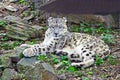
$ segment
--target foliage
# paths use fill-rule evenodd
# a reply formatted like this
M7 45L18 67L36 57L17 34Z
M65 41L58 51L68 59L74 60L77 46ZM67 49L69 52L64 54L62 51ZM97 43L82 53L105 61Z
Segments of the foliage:
M80 32L80 30L79 26L75 25L70 26L70 29L68 29L72 32Z
M24 0L19 0L19 3L23 5L25 5L26 1Z
M53 58L53 62L54 64L58 64L59 63L59 59L57 58Z
M8 49L13 49L22 43L23 42L15 41L13 42L0 42L1 46L0 44L1 49L10 50Z
M115 42L114 39L114 35L110 34L102 34L101 37L102 40L104 40L104 42L110 44L110 43L114 43Z
M36 40L32 39L31 38L30 43L32 45L36 43Z
M82 80L90 80L90 79L84 76L82 76Z
M0 65L2 65L2 62L0 58Z
M117 61L117 58L114 56L108 55L107 60L107 62L111 65L115 65L120 63L118 59Z
M67 60L68 60L67 56L62 56L60 57L62 61Z
M7 24L7 22L5 20L1 20L0 23L0 29L3 29Z
M74 72L78 69L72 66L70 66L66 69L70 72Z
M96 63L95 61L96 65L101 65L103 62L103 58L102 58L97 55L96 56Z
M2 41L7 41L8 39L8 38L6 34L7 33L0 33L1 38L0 39Z
M38 58L36 59L43 61L45 61L49 58L45 55L40 55L36 57Z

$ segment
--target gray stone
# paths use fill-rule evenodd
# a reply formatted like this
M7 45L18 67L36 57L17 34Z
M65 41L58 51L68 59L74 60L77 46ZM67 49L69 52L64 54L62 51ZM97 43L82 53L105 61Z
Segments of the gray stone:
M35 26L37 25L33 26L26 24L22 23L20 18L19 17L11 16L7 16L3 18L9 22L10 22L14 23L5 27L7 31L7 33L6 33L8 37L19 40L21 40L25 41L31 38L38 38L39 36L39 38L44 35L43 34L45 31L47 29L40 26Z
M9 66L10 62L9 57L12 57L14 55L13 52L11 52L4 54L0 55L1 64L7 67Z
M23 44L15 48L14 52L14 56L16 56L20 57L20 56L25 49L29 47L27 46L26 46Z
M64 73L60 75L59 74L59 79L62 80L66 80L66 77Z
M43 27L38 25L32 25L34 26L30 26L33 28L39 30L43 29Z
M34 18L34 15L29 15L31 16L25 17L24 16L23 21L26 20L28 20L26 21L30 20Z
M19 10L18 9L10 5L8 5L4 7L7 9L7 10L15 12Z
M19 0L9 0L9 2L17 2Z
M25 78L28 80L58 80L58 78L53 71L53 68L47 63L39 63L35 65L36 66L28 70L25 74Z
M116 78L116 80L120 80L120 74L118 74Z
M101 16L99 14L98 19L99 17L102 21L103 22L108 26L110 26L114 27L115 25L115 21L113 17L111 16L113 15L109 15Z
M12 16L4 16L6 17L2 18L8 21L21 21L21 18L20 17Z
M16 70L11 69L8 68L4 70L1 78L3 80L19 80L20 78L19 74L15 71Z
M39 62L41 62L35 58L37 57L32 57L30 58L23 58L17 63L18 71L24 73L31 68L34 67L35 64Z
M1 1L0 3L0 8L1 10L4 9L4 5Z
M72 15L74 14L70 15L72 14L68 15L63 15L65 14L61 15L62 16L66 16L68 20L69 24L71 21L71 23L75 23L78 24L83 23L87 25L91 24L91 25L95 26L93 25L97 25L97 23L101 23L105 24L106 28L107 26L111 26L114 27L116 25L115 20L114 20L112 15L103 15L105 16L101 15L91 15L93 14L85 15ZM57 17L57 15L53 14L50 15Z

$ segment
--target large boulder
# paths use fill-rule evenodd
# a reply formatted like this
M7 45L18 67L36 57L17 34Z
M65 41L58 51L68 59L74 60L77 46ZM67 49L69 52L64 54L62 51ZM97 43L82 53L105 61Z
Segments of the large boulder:
M10 65L10 57L12 57L14 55L13 52L14 51L10 52L0 55L1 64L7 67Z
M64 15L59 15L60 17L64 16L67 17L68 21L68 23L73 23L78 24L82 23L88 26L91 25L90 27L95 26L100 23L103 23L106 27L109 26L116 27L116 23L113 16L111 15L94 15L90 14L82 15L77 15L71 14L67 15L63 14ZM57 15L55 14L50 14L52 15L50 16L57 17Z
M10 24L6 26L7 34L7 36L14 39L23 40L23 41L27 40L31 38L38 38L39 36L39 38L44 35L44 33L46 29L46 28L43 27L38 25L32 25L26 24L22 22L23 20L21 18L13 16L8 16L4 17L4 19L5 20Z
M36 64L34 68L29 69L25 74L26 79L29 80L59 80L57 76L56 74L55 76L55 73L52 67L47 63L38 63L40 64Z
M58 78L55 74L53 67L48 63L42 62L41 61L36 59L36 57L32 57L30 58L22 58L17 64L18 68L17 66L19 72L22 73L26 73L24 75L27 80L58 80Z
M32 68L33 66L34 68L34 65L38 62L40 61L35 58L37 57L32 57L30 58L23 58L17 63L18 71L24 73L28 70Z
M102 23L106 25L107 26L113 26L114 27L115 26L115 22L112 15L103 15L105 16L101 15L69 15L67 16L68 18L69 23L70 22L79 23L83 23L87 25L88 24L95 25L99 23Z
M2 75L1 80L20 80L21 77L20 76L17 72L13 69L6 68L3 72Z

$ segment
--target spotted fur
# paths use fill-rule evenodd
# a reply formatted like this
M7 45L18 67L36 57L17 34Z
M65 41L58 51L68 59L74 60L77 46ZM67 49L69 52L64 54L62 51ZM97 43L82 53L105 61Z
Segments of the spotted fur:
M40 44L35 44L31 46L23 51L24 56L28 57L35 56L42 54L46 55L47 54L53 52L57 55L59 56L64 55L68 56L68 59L73 63L70 65L75 66L84 67L88 67L94 64L95 60L95 55L98 55L100 57L105 58L107 54L111 53L109 48L108 45L107 45L100 39L90 35L82 33L77 33L69 32L67 29L67 27L66 22L67 22L66 18L54 18L50 17L48 20L48 28L45 34L45 38L44 41Z

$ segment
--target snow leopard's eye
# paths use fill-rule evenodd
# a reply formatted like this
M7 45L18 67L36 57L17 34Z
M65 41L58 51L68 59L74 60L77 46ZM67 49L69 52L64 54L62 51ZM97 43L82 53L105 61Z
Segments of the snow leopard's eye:
M61 29L63 27L58 27Z
M49 28L53 29L55 27L52 26Z

